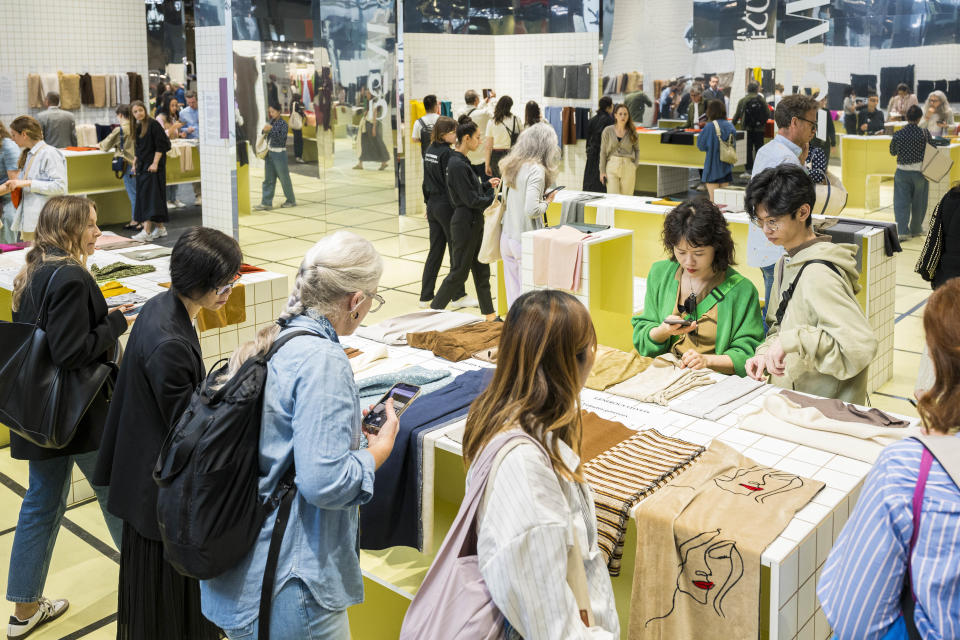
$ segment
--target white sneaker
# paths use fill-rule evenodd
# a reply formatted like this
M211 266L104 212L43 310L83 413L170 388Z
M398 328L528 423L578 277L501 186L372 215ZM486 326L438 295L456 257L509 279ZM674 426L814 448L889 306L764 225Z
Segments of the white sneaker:
M135 241L144 242L149 242L159 237L159 228L149 233L144 229L130 238Z
M177 208L175 201L167 201L167 207L168 209Z
M426 309L430 308L431 304L432 304L432 300L419 300L418 303L419 308Z
M478 307L480 302L476 299L466 295L456 300L452 300L447 307L453 310L470 307Z
M158 227L155 231L155 237L166 237L168 236L168 232L166 228L167 227Z
M194 201L194 205L199 206L202 204L202 200L200 196L196 196Z
M26 620L20 620L15 616L11 615L8 624L7 637L11 639L16 638L24 638L30 635L36 628L61 616L69 608L69 602L65 599L60 599L52 601L42 597L39 600L39 607L37 612L32 616Z
M186 205L182 201L176 200L172 203L175 208L184 208Z
M301 158L295 158L295 161L298 163L305 163L305 161Z

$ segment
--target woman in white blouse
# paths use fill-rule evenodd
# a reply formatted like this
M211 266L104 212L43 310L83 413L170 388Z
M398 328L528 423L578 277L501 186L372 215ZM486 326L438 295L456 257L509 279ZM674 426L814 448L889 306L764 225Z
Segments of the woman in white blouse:
M516 429L524 431L546 449L528 442L510 450L502 459L492 485L486 487L485 503L477 517L477 550L480 572L492 599L506 620L505 636L508 640L611 639L620 638L620 627L608 569L597 544L597 526L591 490L583 480L580 458L581 434L579 395L595 359L596 337L588 310L571 295L557 290L537 290L520 296L508 312L499 347L497 368L489 388L476 399L468 416L463 443L465 461L474 462L488 443L499 433ZM584 622L573 590L567 581L570 548L580 551L594 624L589 629Z
M41 209L49 198L66 193L67 179L66 160L60 150L45 143L41 126L37 120L29 116L19 116L10 123L10 135L13 140L22 150L18 165L19 175L17 179L8 181L5 186L10 190L21 189L20 201L13 224L14 231L20 231L23 241L32 241ZM18 197L14 197L15 204Z
M954 115L946 96L942 91L937 90L930 93L924 106L924 116L919 125L923 129L927 129L933 136L942 136L952 132L955 128Z

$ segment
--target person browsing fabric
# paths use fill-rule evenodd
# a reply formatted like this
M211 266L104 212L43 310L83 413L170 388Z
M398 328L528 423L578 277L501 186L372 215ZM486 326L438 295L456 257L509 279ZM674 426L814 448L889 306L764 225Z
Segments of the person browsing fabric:
M500 245L503 262L503 273L508 307L518 298L522 291L521 266L521 237L524 232L543 228L543 221L548 205L554 200L556 190L545 197L545 190L554 186L560 163L560 152L555 130L547 123L541 122L524 131L511 151L501 162L502 181L505 187L506 201Z
M683 202L666 215L662 236L664 247L670 258L653 264L648 275L643 312L632 320L634 346L640 355L652 358L670 352L680 359L683 367L694 369L708 368L727 374L746 375L745 363L765 337L757 293L753 283L734 270L734 243L725 217L714 204L703 198Z
M736 131L734 127L726 118L724 103L718 100L710 100L707 105L706 112L707 123L697 137L697 148L705 153L704 166L701 181L706 185L709 199L713 202L715 189L727 187L732 180L732 173L733 165L722 161L720 157L720 140L736 144Z
M124 162L123 182L131 207L131 221L122 228L129 230L138 230L142 227L134 218L136 195L136 178L134 173L135 151L135 138L131 131L130 121L131 117L129 105L122 104L117 106L115 112L119 125L112 130L110 134L100 143L100 150L105 151L115 151L115 157L119 156Z
M280 549L269 626L272 640L300 640L306 638L349 639L348 608L363 601L363 581L358 554L358 507L370 501L375 491L374 473L391 454L399 425L392 399L386 403L386 421L377 434L360 429L363 414L351 366L338 337L352 334L370 313L376 312L384 301L377 293L384 262L370 242L348 231L338 231L319 240L305 255L285 309L275 324L260 330L255 341L244 344L233 354L225 381L249 358L267 352L277 338L291 331L308 331L318 335L293 337L268 362L260 440L260 494L263 501L273 494L288 469L294 464L296 494ZM201 581L203 615L223 629L230 640L246 640L257 635L260 594L276 513L275 509L266 519L256 544L238 565L214 579ZM369 446L359 448L364 434Z
M133 121L132 131L135 139L135 153L134 170L137 190L134 214L134 219L143 226L142 231L132 237L136 240L147 242L167 235L165 224L169 219L166 195L166 152L171 149L171 144L161 124L147 114L145 105L138 100L130 104Z
M607 192L613 194L634 195L637 162L639 150L639 136L628 110L622 103L613 108L614 123L602 131L599 160L600 180L607 186Z
M923 161L927 144L932 140L929 129L922 129L918 126L923 114L922 109L916 105L911 105L904 113L908 124L893 134L889 147L890 154L897 156L897 167L894 177L894 212L900 238L904 240L921 234L923 221L927 211L929 184L922 172Z
M16 210L6 184L10 180L17 180L18 172L17 166L20 154L20 148L12 139L9 132L2 122L0 122L0 244L12 244L17 242L17 232L12 228L16 214Z
M32 241L40 213L49 198L66 193L67 187L67 170L65 158L60 150L44 142L41 126L35 119L29 116L19 116L10 123L10 135L13 140L22 150L17 164L18 174L16 178L8 180L4 186L9 190L21 189L21 200L11 227L13 231L19 231L22 239L26 241Z
M612 115L613 105L612 99L608 96L602 96L599 101L597 113L588 121L587 128L586 151L586 161L584 169L583 186L583 191L606 193L606 185L600 181L599 159L600 155L602 134L606 127L616 124Z
M264 163L264 179L262 185L261 203L255 206L254 210L271 210L277 181L279 179L285 198L280 208L296 207L296 201L289 172L286 147L288 131L288 125L280 116L281 112L279 104L271 104L268 108L269 121L262 129L262 133L267 136L268 151Z
M939 459L931 457L923 489L918 485L926 445L910 437L885 447L864 482L859 498L827 559L816 591L825 615L839 640L868 640L915 637L931 640L944 640L960 637L960 549L957 543L960 526L960 488ZM955 312L960 305L960 280L954 279L935 291L928 299L922 320L929 352L934 355L935 384L921 396L917 405L925 434L935 440L960 438L960 356L956 347L960 342L960 319ZM912 604L912 613L901 607L904 600Z
M597 527L591 488L584 482L580 456L582 432L579 396L593 364L596 351L596 337L588 310L570 294L556 290L540 290L523 294L508 311L499 347L497 367L488 388L474 401L468 416L463 439L464 460L469 466L501 433L522 432L526 441L504 454L493 482L486 486L486 503L477 514L477 557L487 591L507 622L503 634L506 640L619 639L620 625L608 569L597 543ZM595 626L586 628L573 590L567 582L568 560L582 562ZM568 552L571 546L579 550L579 557ZM471 468L467 475L468 486L472 479Z

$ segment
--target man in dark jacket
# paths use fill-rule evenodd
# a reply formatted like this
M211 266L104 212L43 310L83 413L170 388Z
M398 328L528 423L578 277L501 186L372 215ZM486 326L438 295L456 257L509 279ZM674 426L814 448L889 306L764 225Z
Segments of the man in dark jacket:
M859 135L870 135L884 132L884 113L878 108L879 98L875 92L871 91L868 95L867 107L859 111L857 122Z
M746 172L752 174L754 160L756 153L764 144L764 134L769 114L769 108L763 97L759 95L759 85L756 81L748 83L747 94L739 100L732 122L736 128L746 131L747 152L745 166Z
M595 116L589 120L587 127L587 135L586 148L587 158L584 171L583 190L594 192L606 193L606 186L600 181L599 160L601 145L601 136L604 129L616 123L612 115L613 101L609 96L603 96L599 102L599 107ZM649 99L644 94L640 94L649 104Z

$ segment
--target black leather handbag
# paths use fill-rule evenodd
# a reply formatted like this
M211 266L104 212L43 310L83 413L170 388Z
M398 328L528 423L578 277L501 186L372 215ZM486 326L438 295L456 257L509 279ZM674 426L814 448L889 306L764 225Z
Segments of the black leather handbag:
M13 322L0 322L0 422L12 431L36 445L46 448L59 449L68 445L74 436L81 420L106 383L112 388L117 368L114 363L95 363L76 369L64 369L53 362L44 328L47 314L46 295L61 266L53 274L45 287L37 320L34 324Z

